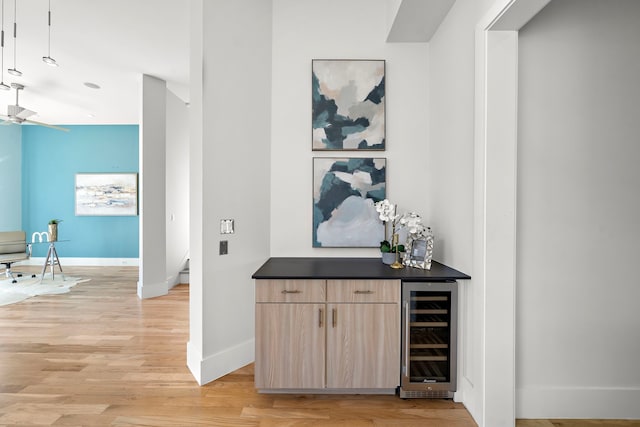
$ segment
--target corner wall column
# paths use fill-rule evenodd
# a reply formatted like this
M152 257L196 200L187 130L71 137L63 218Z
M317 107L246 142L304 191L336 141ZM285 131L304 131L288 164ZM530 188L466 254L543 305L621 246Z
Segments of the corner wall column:
M476 282L485 291L482 306L483 339L482 416L478 423L482 427L510 427L515 425L516 408L515 387L516 241L517 158L518 54L518 30L552 0L497 0L494 6L476 26L476 71L474 206L474 268L472 274Z
M148 75L142 75L141 90L141 116L139 130L140 134L139 141L139 208L140 222L139 245L139 279L137 289L137 295L142 299L168 294L166 271L166 186L165 178L166 172L166 82Z

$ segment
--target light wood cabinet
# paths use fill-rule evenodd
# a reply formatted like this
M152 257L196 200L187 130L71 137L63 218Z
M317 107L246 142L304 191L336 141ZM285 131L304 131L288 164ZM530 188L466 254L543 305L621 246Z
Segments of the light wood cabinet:
M299 303L289 304L279 303L275 304L256 304L256 347L255 384L257 389L308 388L323 388L325 383L325 349L324 304L313 304Z
M399 384L400 372L400 280L256 280L256 349L255 378L256 388L264 390L302 390L319 392L330 390L339 390L343 392L368 390L375 391L393 392Z
M256 280L256 292L255 294L257 303L302 303L319 302L324 303L326 300L326 280Z
M400 357L399 309L396 304L367 303L363 304L328 304L332 319L331 325L327 325L327 388L394 389L399 385Z

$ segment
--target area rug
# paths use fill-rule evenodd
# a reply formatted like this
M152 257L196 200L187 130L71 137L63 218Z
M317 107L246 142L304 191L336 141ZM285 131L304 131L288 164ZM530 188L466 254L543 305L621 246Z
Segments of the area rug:
M83 279L75 277L65 276L63 281L63 275L59 274L55 276L55 280L52 280L50 275L45 275L41 282L39 274L36 278L26 277L19 277L17 283L11 283L11 279L0 281L0 306L16 303L35 296L42 295L51 295L68 293L72 287L80 283L87 281L91 279Z

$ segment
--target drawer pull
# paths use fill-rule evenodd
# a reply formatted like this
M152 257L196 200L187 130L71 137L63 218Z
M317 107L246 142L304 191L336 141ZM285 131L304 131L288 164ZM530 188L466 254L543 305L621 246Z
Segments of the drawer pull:
M303 292L299 290L286 290L286 289L282 291L282 294L297 294Z
M372 294L375 292L371 290L357 290L353 292L356 294Z

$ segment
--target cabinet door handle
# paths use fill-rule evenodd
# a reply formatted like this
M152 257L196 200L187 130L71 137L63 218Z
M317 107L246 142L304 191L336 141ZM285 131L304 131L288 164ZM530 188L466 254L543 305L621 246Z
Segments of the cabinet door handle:
M323 310L321 307L319 310L319 328L322 328L323 326L323 321L324 315Z
M337 325L337 310L338 309L334 308L332 310L332 326L335 328Z
M353 292L356 294L372 294L375 292L371 290L357 290Z
M281 292L283 294L297 294L302 292L303 291L297 290L286 290L286 289Z

